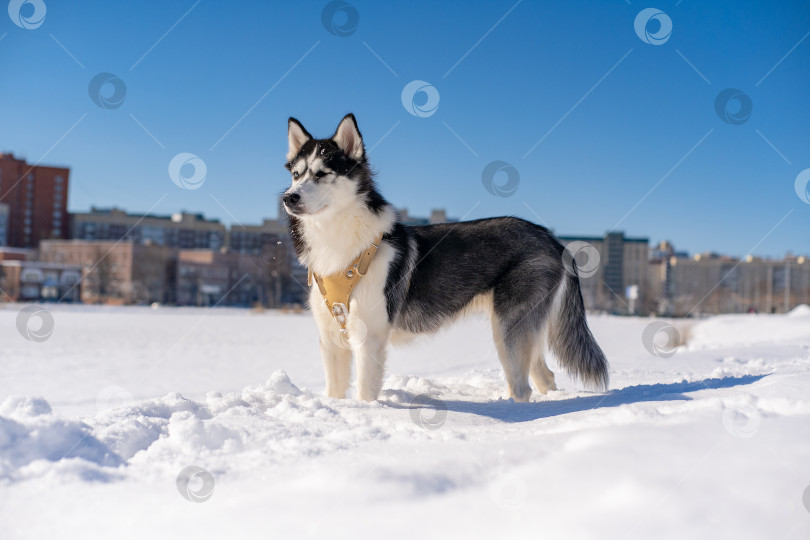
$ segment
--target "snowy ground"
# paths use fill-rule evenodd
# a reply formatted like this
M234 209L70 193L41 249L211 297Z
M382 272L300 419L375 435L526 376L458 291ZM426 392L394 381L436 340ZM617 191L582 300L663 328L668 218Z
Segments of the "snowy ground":
M45 342L26 341L17 330L18 305L0 306L0 538L393 538L810 539L810 309L800 307L790 316L723 316L696 323L673 322L690 341L666 358L653 355L645 348L644 331L652 320L596 316L589 321L611 362L611 392L593 395L558 371L560 390L522 405L509 401L486 321L474 318L417 345L392 351L382 400L373 404L325 399L314 324L308 314L255 313L237 310L52 307L53 333ZM189 465L205 470L180 485L188 498L211 498L194 503L181 496L177 476Z

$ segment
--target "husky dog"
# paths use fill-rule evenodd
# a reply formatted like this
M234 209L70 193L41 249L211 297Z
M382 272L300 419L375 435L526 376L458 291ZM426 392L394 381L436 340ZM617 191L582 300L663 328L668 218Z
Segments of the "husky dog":
M298 259L316 276L341 275L372 244L378 247L363 277L350 294L344 334L315 283L310 286L310 306L317 323L328 397L344 398L350 383L352 352L355 357L359 400L376 400L381 392L388 341L415 334L432 333L467 312L483 309L490 316L496 348L505 373L510 396L516 401L530 400L529 375L542 395L556 388L554 376L543 359L547 349L555 355L560 365L592 388L608 388L608 361L587 326L578 277L570 256L566 265L563 247L546 228L518 218L506 217L424 226L407 226L399 222L395 210L378 191L354 115L345 115L331 139L314 139L297 119L288 119L288 148L286 168L292 173L292 184L282 197Z

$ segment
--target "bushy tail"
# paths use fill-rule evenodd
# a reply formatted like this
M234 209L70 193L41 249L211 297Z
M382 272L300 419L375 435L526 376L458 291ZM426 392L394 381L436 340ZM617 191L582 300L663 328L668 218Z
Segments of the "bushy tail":
M587 326L585 311L578 278L565 271L555 294L554 302L548 323L548 345L562 367L571 375L576 376L588 386L598 390L607 390L609 380L607 359Z

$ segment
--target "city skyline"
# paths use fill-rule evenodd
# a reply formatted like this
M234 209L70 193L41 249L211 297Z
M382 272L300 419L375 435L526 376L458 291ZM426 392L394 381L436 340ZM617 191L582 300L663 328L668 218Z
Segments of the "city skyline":
M98 205L91 203L89 208L83 209L69 209L68 215L77 214L91 214L96 211L120 211L131 216L169 218L175 215L197 215L207 221L222 223L229 232L232 227L259 226L266 221L282 221L280 198L275 205L276 211L274 215L267 215L253 221L223 219L192 208L167 209L163 212L148 212L130 208L117 202L110 205ZM810 247L805 251L789 249L783 253L758 255L750 252L742 253L733 253L718 247L697 251L675 243L669 237L653 238L649 235L642 232L632 236L640 236L649 240L650 249L662 243L670 244L676 248L678 253L686 253L689 257L697 255L714 255L742 259L751 256L767 259L782 259L789 256L803 256L810 255ZM428 220L427 216L438 210L446 212L446 206L438 206L430 209L423 215L414 215L407 207L395 205L399 212L404 211L411 218ZM584 234L572 234L549 227L554 234L561 237L587 236L598 237L609 231L591 231ZM36 166L47 168L66 168L70 170L69 165L42 163ZM73 237L74 232L72 228L68 231L67 238ZM627 233L620 229L613 232ZM25 159L19 155L14 155L19 159Z
M6 134L0 149L42 163L71 166L70 212L124 204L128 211L170 213L184 208L228 223L257 223L276 214L276 197L290 182L283 168L287 116L296 116L315 136L329 136L344 113L355 111L383 194L396 206L421 216L440 206L459 219L515 214L567 235L600 234L612 230L668 241L688 251L776 257L810 251L810 205L797 196L796 177L810 165L803 156L810 140L810 112L803 104L809 72L808 4L791 1L778 9L752 2L661 2L648 14L645 5L590 2L560 5L466 3L464 9L420 2L408 6L326 2L296 5L269 3L236 10L230 6L191 1L181 4L112 5L94 1L68 7L50 3L42 21L25 11L26 24L4 16L0 25L0 61L13 76L0 81L0 100L16 105L2 109ZM197 186L171 182L170 165L178 155L197 157L207 172Z

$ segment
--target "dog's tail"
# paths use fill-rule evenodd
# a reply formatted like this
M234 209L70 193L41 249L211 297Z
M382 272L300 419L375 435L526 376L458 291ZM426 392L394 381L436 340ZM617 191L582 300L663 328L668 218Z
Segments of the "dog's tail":
M560 364L569 374L577 377L590 387L600 390L607 390L609 381L608 362L587 325L585 311L578 277L564 270L555 295L548 325L548 345Z

